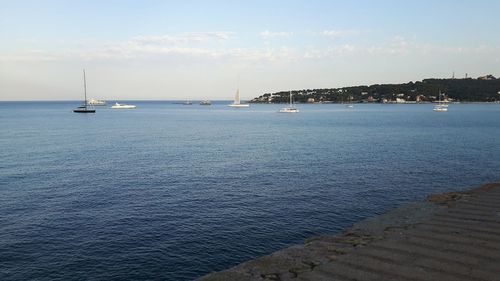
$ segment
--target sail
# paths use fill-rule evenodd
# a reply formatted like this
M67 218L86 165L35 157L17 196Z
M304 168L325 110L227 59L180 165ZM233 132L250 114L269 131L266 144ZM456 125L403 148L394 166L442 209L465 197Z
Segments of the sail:
M249 104L245 103L241 104L240 97L239 88L237 88L237 90L235 94L234 100L235 101L227 106L238 108L244 108L249 107Z
M87 107L87 103L86 88L86 80L85 69L83 70L84 84L84 103L86 109Z
M239 87L236 92L234 102L233 104L240 104L240 98Z

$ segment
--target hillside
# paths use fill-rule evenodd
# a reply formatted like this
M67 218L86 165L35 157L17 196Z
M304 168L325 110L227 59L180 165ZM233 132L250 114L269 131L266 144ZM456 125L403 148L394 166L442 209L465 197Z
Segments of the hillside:
M474 79L470 78L462 79L424 79L423 81L411 82L400 84L378 84L367 86L357 86L337 88L292 90L295 101L300 103L311 102L329 102L333 103L354 102L433 102L439 98L439 92L444 93L442 98L446 98L450 101L469 102L493 102L500 101L500 80L491 75L487 75ZM280 103L288 101L289 91L282 91L274 93L266 93L250 101L254 103Z

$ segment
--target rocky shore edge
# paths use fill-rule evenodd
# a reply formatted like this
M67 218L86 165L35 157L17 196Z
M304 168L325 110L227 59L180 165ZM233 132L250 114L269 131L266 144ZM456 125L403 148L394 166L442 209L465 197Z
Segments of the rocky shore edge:
M383 240L392 233L409 229L428 220L434 215L453 206L458 202L477 195L494 188L500 188L500 183L489 183L469 191L459 192L452 192L430 195L424 201L406 204L381 215L366 219L355 224L338 235L313 237L305 240L304 244L289 247L259 258L245 262L224 271L210 273L198 279L199 281L260 280L286 280L295 279L299 274L306 273L323 264L334 261L340 256L346 255L357 248L364 247L373 242Z

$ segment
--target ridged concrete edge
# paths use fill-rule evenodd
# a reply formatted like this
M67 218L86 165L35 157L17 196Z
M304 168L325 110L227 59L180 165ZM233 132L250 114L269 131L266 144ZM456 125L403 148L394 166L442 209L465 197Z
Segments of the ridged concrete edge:
M306 240L303 245L292 246L262 257L242 263L224 271L210 273L198 279L202 281L257 280L284 280L295 279L298 275L311 271L316 267L336 260L338 256L343 256L361 246L365 246L377 241L383 240L388 234L399 230L404 231L427 221L433 216L462 200L476 196L482 192L495 188L500 187L500 183L492 183L464 192L453 192L431 195L425 201L406 204L381 215L358 222L348 229L337 235L314 237Z

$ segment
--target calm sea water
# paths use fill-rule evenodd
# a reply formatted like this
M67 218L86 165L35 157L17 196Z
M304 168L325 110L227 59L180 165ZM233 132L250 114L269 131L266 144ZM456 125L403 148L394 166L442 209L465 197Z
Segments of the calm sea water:
M280 105L253 105L247 109L231 109L223 104L186 106L163 102L135 102L137 109L120 111L99 107L97 114L75 114L70 111L79 104L68 102L1 102L0 110L0 280L190 280L210 272L225 269L246 260L267 254L315 235L333 234L364 218L379 214L405 202L423 199L429 193L466 189L485 183L500 180L500 104L451 105L447 113L432 112L432 105L357 105L351 110L342 105L300 105L300 114L277 114Z

